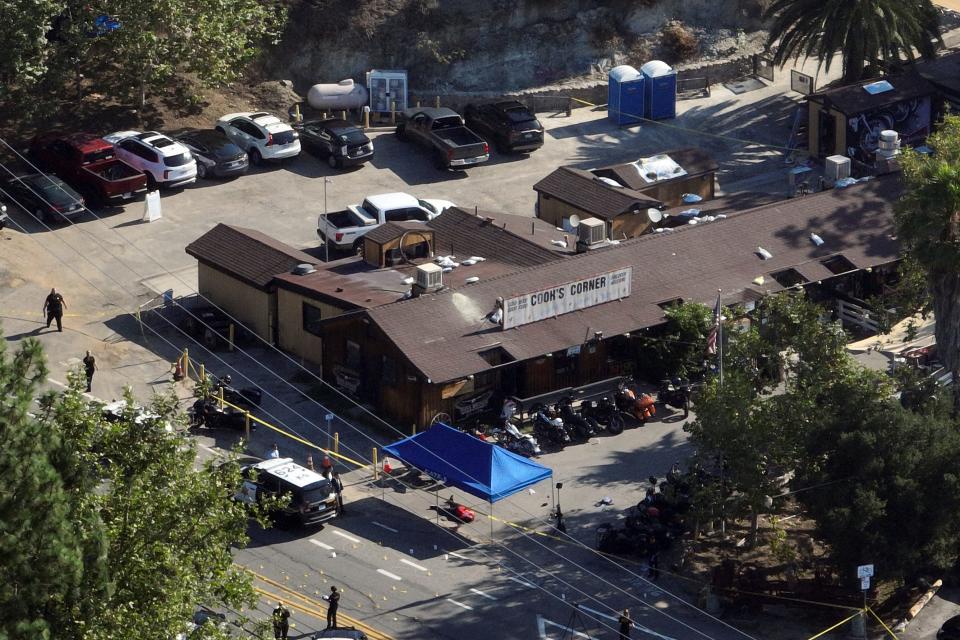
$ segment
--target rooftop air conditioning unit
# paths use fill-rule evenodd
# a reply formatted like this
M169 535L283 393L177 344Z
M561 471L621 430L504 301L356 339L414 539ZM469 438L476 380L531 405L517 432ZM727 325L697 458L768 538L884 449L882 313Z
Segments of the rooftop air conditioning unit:
M581 220L577 228L578 232L578 243L583 244L589 247L604 243L607 240L606 227L605 223L601 220L592 217Z
M838 155L834 155L825 158L825 175L826 179L833 182L850 177L851 173L851 161L849 157Z
M413 288L414 295L419 295L425 292L439 290L442 286L442 267L436 264L430 263L426 263L416 267L415 281Z

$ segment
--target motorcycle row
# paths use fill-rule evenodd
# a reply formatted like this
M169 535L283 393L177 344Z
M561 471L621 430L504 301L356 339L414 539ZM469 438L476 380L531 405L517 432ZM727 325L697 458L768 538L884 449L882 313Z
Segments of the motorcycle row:
M540 455L543 451L542 446L559 450L572 443L584 442L604 431L614 435L622 433L627 425L642 426L656 414L657 398L663 403L680 408L686 408L689 400L686 386L677 381L665 381L661 385L656 399L651 395L637 391L629 379L623 379L615 392L596 399L584 400L575 408L573 395L567 395L553 405L545 404L534 405L529 412L533 428L531 433L523 433L517 426L517 416L519 408L514 400L508 398L504 401L498 425L479 435L485 440L492 437L496 443L513 452L528 457Z

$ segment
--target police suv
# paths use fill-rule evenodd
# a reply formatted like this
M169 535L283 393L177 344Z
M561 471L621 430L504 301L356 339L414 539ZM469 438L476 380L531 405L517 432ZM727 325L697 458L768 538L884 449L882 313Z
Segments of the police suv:
M338 513L336 496L332 483L321 475L297 464L290 458L269 459L240 467L245 481L235 499L248 504L255 504L267 497L280 496L289 496L290 500L276 515L281 523L298 523L305 526L316 525L336 517Z

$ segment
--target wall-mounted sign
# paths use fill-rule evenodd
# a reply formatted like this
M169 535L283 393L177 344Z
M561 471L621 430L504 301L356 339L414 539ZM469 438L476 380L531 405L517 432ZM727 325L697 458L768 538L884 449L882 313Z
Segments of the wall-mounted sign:
M795 70L791 70L791 90L806 95L812 94L814 90L814 79L811 75L804 74Z
M545 289L506 299L503 303L503 328L508 329L627 297L631 294L632 266L620 269Z

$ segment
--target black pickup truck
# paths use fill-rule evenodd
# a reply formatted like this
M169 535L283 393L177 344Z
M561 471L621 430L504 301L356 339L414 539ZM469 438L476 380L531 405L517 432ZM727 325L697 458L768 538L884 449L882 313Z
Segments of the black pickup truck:
M529 153L544 145L544 134L542 125L526 106L520 102L514 100L481 104L477 105L471 104L466 107L465 116L467 125L493 142L499 152L520 153Z
M461 168L485 162L489 159L489 147L481 137L466 127L461 116L451 109L445 108L417 108L404 111L396 129L396 135L401 139L408 139L432 149L435 164L440 169Z

